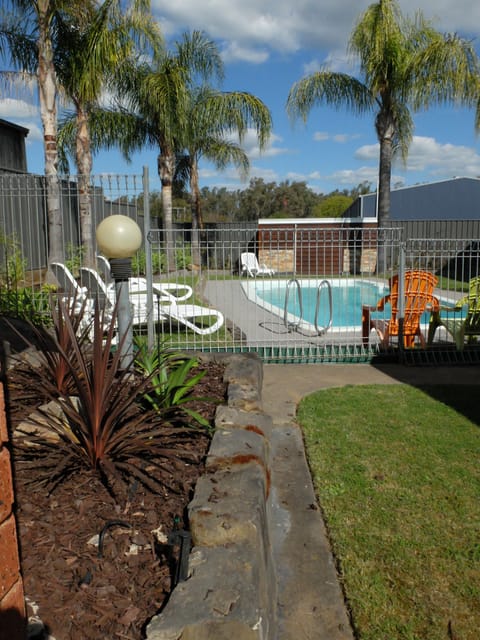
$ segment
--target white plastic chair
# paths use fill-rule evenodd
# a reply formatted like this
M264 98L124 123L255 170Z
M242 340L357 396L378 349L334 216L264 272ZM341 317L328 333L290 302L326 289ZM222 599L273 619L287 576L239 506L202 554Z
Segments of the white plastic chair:
M243 274L247 273L246 274L251 277L262 276L271 276L275 274L275 270L268 267L264 264L260 265L258 261L257 257L254 253L248 252L243 252L240 257L241 270Z

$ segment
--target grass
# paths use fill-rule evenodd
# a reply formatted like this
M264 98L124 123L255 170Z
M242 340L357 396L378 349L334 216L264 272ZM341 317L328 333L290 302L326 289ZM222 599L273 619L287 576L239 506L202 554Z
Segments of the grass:
M320 391L304 399L299 406L298 419L304 430L307 453L318 498L326 520L357 637L362 640L476 640L480 635L480 412L477 408L478 386L462 386L414 388L405 385L383 386L368 385Z

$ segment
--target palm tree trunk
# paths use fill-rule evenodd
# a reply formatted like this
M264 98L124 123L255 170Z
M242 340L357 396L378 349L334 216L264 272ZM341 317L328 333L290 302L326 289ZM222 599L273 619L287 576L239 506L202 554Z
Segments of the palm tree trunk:
M201 266L200 230L203 229L203 222L200 203L200 195L198 173L198 166L196 160L194 159L191 164L191 169L190 184L192 203L191 211L192 215L192 261L194 265Z
M79 173L78 179L79 199L79 211L83 264L88 267L95 268L96 264L93 237L93 226L91 206L90 181L92 166L92 160L89 129L88 128L88 115L82 107L77 105L77 112L76 159L77 169Z
M395 126L392 115L381 111L377 117L376 124L377 133L380 145L379 162L379 175L377 215L378 236L377 266L376 270L378 274L386 273L390 267L388 256L388 251L385 228L390 218L390 200L391 174L393 150L393 141L395 130Z
M158 173L161 181L162 189L163 224L165 236L166 258L166 266L167 272L174 270L176 266L175 253L175 247L173 227L172 198L172 189L175 166L175 157L173 153L164 150L158 157Z
M43 128L45 168L47 200L48 234L48 262L63 262L64 258L63 239L63 226L60 205L60 189L57 170L58 161L57 142L57 119L56 100L57 92L56 77L53 60L53 53L51 40L49 34L49 26L51 14L50 0L40 0L37 4L39 33L37 42L38 52L38 79L40 110Z

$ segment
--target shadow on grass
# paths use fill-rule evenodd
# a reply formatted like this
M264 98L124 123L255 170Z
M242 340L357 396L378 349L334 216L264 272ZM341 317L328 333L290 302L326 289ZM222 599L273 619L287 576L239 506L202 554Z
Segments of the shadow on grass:
M461 353L455 349L444 348L437 350L432 349L424 350L419 349L405 351L387 359L382 357L376 358L371 362L372 366L389 375L400 382L419 388L436 400L449 406L466 417L480 427L480 346L466 347Z

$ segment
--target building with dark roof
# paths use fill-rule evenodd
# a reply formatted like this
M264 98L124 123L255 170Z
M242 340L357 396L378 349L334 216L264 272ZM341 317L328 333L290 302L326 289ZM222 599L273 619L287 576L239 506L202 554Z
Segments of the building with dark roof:
M415 220L467 220L480 219L480 178L459 177L448 180L393 189L391 193L390 219L406 221ZM345 218L375 219L377 207L377 193L360 195L344 214Z
M0 173L27 173L27 164L25 143L25 139L29 133L28 129L1 119L0 120Z

